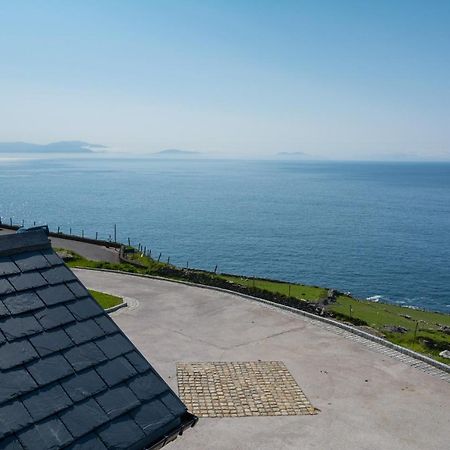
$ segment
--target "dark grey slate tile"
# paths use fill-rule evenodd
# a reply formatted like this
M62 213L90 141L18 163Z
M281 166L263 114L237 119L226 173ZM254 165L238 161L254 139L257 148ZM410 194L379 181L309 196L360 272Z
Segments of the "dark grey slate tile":
M60 420L53 417L37 424L33 427L19 434L18 436L22 444L26 450L59 450L65 446L73 442L73 438Z
M50 244L46 235L42 230L37 231L31 231L27 233L13 234L4 235L0 237L0 254L4 255L15 254L32 249L34 250L38 248L40 249L49 248Z
M108 450L99 438L98 436L92 433L88 435L81 437L83 438L78 439L76 443L68 447L67 450Z
M124 355L127 359L133 366L138 372L142 373L146 372L152 368L145 358L136 351L134 351Z
M90 319L85 321L72 324L67 326L65 330L75 344L79 345L80 344L100 337L104 335L103 331L97 324L94 320Z
M64 305L60 305L55 307L43 309L36 312L35 316L42 326L47 330L65 325L72 322L76 320L66 307Z
M146 435L156 440L158 437L162 437L166 433L180 424L180 419L173 416L171 413L160 400L156 399L148 403L144 404L131 413L131 415L137 424L142 428Z
M38 333L42 331L42 326L38 322L32 314L27 316L19 316L11 317L0 322L0 329L3 333L7 340L11 341L31 335Z
M160 399L162 402L174 416L180 416L184 414L187 410L186 406L183 403L177 396L170 391L167 392L160 397Z
M41 274L49 284L57 284L74 280L76 279L75 275L65 266L63 265L61 266L54 266L49 269L43 270L42 269Z
M60 411L72 405L73 403L59 384L55 384L50 386L42 388L22 398L23 403L35 422L39 421Z
M62 355L56 354L38 360L28 365L27 369L39 385L45 385L61 379L73 373L73 370L71 366Z
M123 357L119 357L109 361L96 368L97 371L102 378L109 386L113 386L122 382L130 378L137 373L131 364Z
M36 388L36 384L28 372L23 368L6 371L0 371L0 404L12 399L20 395L30 391Z
M0 439L2 437L20 430L34 422L31 417L21 402L17 401L12 401L14 402L6 403L0 406Z
M108 336L103 339L99 339L96 343L103 352L110 358L114 358L135 349L134 347L128 339L124 337L121 333L116 333L118 334Z
M4 450L24 450L24 449L19 440L15 435L14 435L2 440L0 444L1 444L1 449Z
M38 251L28 251L30 252L25 252L11 256L12 261L17 265L22 272L26 272L50 267L50 265L46 258Z
M7 257L0 257L0 276L15 274L20 272L19 268L15 265L11 258Z
M109 421L109 418L94 399L90 399L82 403L79 403L74 407L68 409L60 414L60 418L66 427L75 438L77 438L89 433L101 425Z
M130 389L124 385L121 385L108 390L96 397L96 400L111 420L135 408L140 405L140 401L138 399Z
M51 249L46 249L41 251L42 254L46 259L52 266L56 266L64 264L63 260Z
M0 345L6 342L6 339L2 332L0 330Z
M47 284L46 280L41 276L39 272L25 272L27 273L22 273L15 275L10 276L8 279L9 281L17 291L21 291L29 289L32 289L43 286Z
M0 346L0 370L7 370L16 366L23 364L36 358L38 358L38 355L34 349L28 341L29 340L20 340L22 341L17 341L5 343Z
M45 306L44 304L36 294L34 291L23 291L23 292L6 296L2 300L4 304L9 311L13 315L20 314L38 309L39 309Z
M87 289L78 281L75 281L67 283L67 286L73 293L77 298L85 297L90 295Z
M9 311L4 304L2 300L0 300L0 318L6 317L10 315L10 313ZM6 298L5 296L4 298Z
M135 394L139 400L143 401L147 401L169 390L167 386L154 372L149 372L145 374L132 379L127 384Z
M95 318L96 323L101 327L106 334L112 334L119 331L118 327L110 317L106 314L103 314L105 315Z
M107 448L116 450L123 449L123 450L131 448L135 444L144 439L145 439L145 435L142 430L129 415L126 415L114 420L104 427L99 430L98 434L107 447Z
M80 373L61 382L62 386L73 401L77 402L101 392L105 390L108 387L93 368L87 371Z
M65 357L76 371L80 371L92 366L100 363L106 361L106 357L100 349L92 342L87 343L73 348L63 353Z
M30 337L29 339L31 343L41 357L46 356L52 353L59 351L64 350L73 346L74 344L62 328L56 330L48 331L35 336Z
M71 291L67 288L65 284L57 284L59 285L48 286L50 285L37 289L36 292L38 295L44 302L48 306L52 306L60 303L64 303L75 299L75 297Z
M12 284L5 278L0 278L0 295L4 295L9 294L14 292L14 288Z
M98 303L90 297L85 297L67 305L67 307L71 312L77 320L81 321L90 318L104 314L104 310L100 307Z

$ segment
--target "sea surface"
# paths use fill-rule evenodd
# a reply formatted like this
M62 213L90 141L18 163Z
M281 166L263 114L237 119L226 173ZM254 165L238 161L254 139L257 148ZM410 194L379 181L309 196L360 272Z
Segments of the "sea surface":
M21 159L0 158L0 214L5 222L11 217L17 223L47 223L55 231L59 225L62 231L94 236L97 231L102 238L112 237L116 223L118 240L147 246L156 257L161 253L161 259L178 265L213 270L217 264L218 271L279 279L336 288L362 298L372 298L414 307L450 312L450 163L393 163L266 161L132 159L90 156L79 158Z

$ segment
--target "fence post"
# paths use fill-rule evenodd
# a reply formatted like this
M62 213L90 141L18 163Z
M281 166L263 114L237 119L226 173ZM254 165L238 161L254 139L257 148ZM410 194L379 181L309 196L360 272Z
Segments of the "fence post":
M12 218L10 218L10 226L14 225L13 224Z
M217 269L218 267L216 264L214 270L215 275L217 273Z
M117 226L118 225L114 224L114 242L117 243Z
M170 264L170 256L168 256L167 263L168 264Z
M161 251L158 257L158 261L159 263L162 255Z
M60 232L60 226L58 226L57 233L58 235Z
M82 238L84 238L84 231L82 228Z
M96 240L98 240L98 232L96 232L95 239Z
M128 246L130 247L131 246L131 242L129 236L128 238Z

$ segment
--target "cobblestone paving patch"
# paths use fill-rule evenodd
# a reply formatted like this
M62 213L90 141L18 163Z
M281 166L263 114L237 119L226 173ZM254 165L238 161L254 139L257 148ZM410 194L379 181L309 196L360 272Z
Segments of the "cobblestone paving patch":
M284 364L278 361L258 361L254 362L231 362L177 363L177 374L179 395L188 408L190 412L200 417L234 417L257 416L308 415L316 415L316 410L308 400Z

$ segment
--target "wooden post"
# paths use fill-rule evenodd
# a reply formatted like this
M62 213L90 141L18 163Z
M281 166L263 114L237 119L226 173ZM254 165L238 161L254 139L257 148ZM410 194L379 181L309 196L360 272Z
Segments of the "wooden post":
M72 229L70 226L69 233L71 236L72 234Z
M128 238L128 246L130 247L131 246L131 242L129 236Z
M158 257L158 261L159 263L162 255L161 251Z
M189 269L189 263L187 260L186 265L186 269Z
M95 239L96 240L98 240L98 232L96 232Z
M167 260L167 264L170 264L170 255Z
M10 218L10 226L14 225L13 224L12 218Z
M34 221L33 224L33 226L36 226L36 221Z
M218 267L216 264L214 270L215 275L217 273L217 269Z
M84 238L84 229L82 229L82 238Z
M24 220L22 220L22 227L24 227Z
M58 226L57 232L59 235L60 231L60 226Z
M117 226L118 225L114 224L114 242L117 243Z
M415 330L414 329L413 345L415 344L417 332L418 331L419 321L416 321Z

